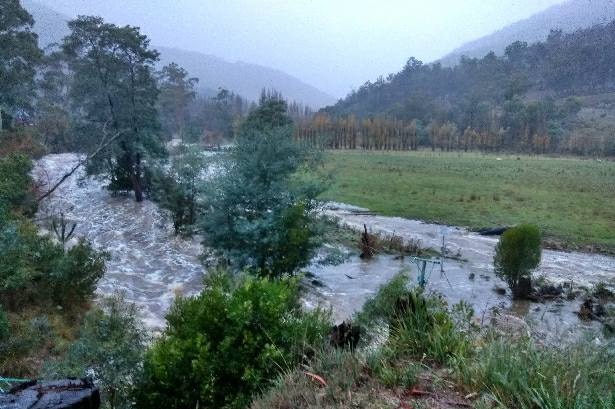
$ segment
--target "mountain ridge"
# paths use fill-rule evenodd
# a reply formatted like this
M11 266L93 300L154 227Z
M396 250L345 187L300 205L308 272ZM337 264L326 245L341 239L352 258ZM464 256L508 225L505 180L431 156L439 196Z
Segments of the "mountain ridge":
M552 29L560 29L565 33L569 33L598 24L604 24L615 19L615 0L570 0L563 3L552 6L527 18L509 25L486 36L470 41L455 49L437 61L444 66L455 66L463 55L473 58L482 58L492 50L498 55L502 55L508 45L516 41L523 41L533 43L545 40Z
M257 101L263 88L275 89L283 94L287 98L306 105L316 109L334 103L336 99L313 86L281 70L256 64L240 61L230 62L220 57L196 51L186 50L170 47L152 45L160 52L160 67L174 61L189 72L190 76L199 78L199 91L207 96L219 88L225 88L253 101ZM34 30L39 36L39 44L44 48L59 41L70 32L65 24L70 18L34 0L22 0L23 6L33 15L35 22Z

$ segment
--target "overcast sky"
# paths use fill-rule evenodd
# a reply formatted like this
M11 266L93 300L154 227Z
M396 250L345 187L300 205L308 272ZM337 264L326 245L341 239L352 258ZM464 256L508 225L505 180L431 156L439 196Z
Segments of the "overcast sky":
M564 0L38 0L70 17L79 14L97 14L114 23L140 26L156 45L172 46L212 54L232 61L239 60L277 68L295 76L338 98L370 79L399 70L411 55L427 62L433 61L469 40L485 35Z

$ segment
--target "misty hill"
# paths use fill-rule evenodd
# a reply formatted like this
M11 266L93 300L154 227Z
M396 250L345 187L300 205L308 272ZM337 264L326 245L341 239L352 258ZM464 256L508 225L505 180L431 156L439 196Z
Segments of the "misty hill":
M467 43L451 52L439 61L445 66L450 66L459 62L461 56L476 57L482 57L493 50L498 56L503 54L506 46L516 41L524 41L530 43L545 40L549 34L551 29L560 29L565 33L570 33L582 28L587 28L599 24L607 23L615 18L615 0L570 0L562 4L553 6L544 11L506 27L492 34Z
M209 94L221 87L254 101L258 99L263 88L274 88L282 93L286 98L317 108L333 103L335 98L300 80L284 72L263 66L241 62L229 62L215 56L173 48L153 46L161 52L161 64L175 62L185 68L191 76L199 78L199 88L202 93ZM70 18L34 0L22 0L23 6L32 14L35 21L35 30L39 35L41 47L45 47L51 43L58 42L69 32L66 23Z
M156 47L161 53L160 59L162 64L174 62L185 68L191 75L200 79L200 86L215 89L219 87L231 90L250 100L257 101L263 88L275 89L281 92L284 97L307 105L316 108L322 107L334 102L335 98L319 90L284 72L267 67L243 62L229 62L215 56L201 53L166 47Z
M447 67L437 64L424 64L412 57L400 72L372 83L368 82L339 102L323 111L334 117L358 117L415 121L419 128L435 130L444 124L448 135L452 138L469 129L493 142L485 146L497 146L517 150L528 150L531 145L536 152L545 152L548 146L556 151L584 152L591 151L615 156L615 123L610 119L615 111L615 106L612 101L615 92L615 21L604 25L598 25L569 34L554 30L545 41L529 45L524 42L516 42L506 47L505 55L500 57L491 52L482 58L463 58L458 65ZM581 137L580 128L584 128L582 142L575 139Z

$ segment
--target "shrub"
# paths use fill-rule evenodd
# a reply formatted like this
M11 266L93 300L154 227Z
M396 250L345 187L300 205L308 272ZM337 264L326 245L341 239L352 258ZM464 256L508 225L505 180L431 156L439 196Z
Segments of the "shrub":
M366 328L370 328L376 326L382 321L388 321L394 317L396 310L395 306L398 300L407 295L409 278L408 273L402 272L396 275L386 284L380 287L376 296L368 300L358 314L355 320L357 323Z
M8 338L10 334L10 324L7 317L5 312L4 311L0 305L0 342L5 341L3 340L9 339Z
M141 374L144 352L149 341L149 335L143 327L135 306L125 302L121 296L117 295L103 300L100 308L92 309L85 317L78 339L71 345L65 358L59 361L47 363L46 372L48 377L64 377L68 376L81 377L88 375L93 376L95 382L101 389L104 408L128 408L133 407L131 399L133 389Z
M45 153L45 149L36 136L27 128L14 128L10 130L0 131L0 157L3 157L18 154L36 158L41 156Z
M65 252L63 256L58 258L56 265L52 273L49 277L49 284L52 291L52 298L55 303L66 307L87 301L91 297L95 290L98 282L103 276L106 268L105 263L106 254L95 251L88 242L82 239L79 243Z
M97 283L105 271L105 254L95 251L85 240L65 252L63 246L55 243L48 237L39 235L36 226L26 220L16 219L0 224L0 286L1 304L9 309L17 310L27 305L49 306L51 304L69 307L88 300L94 292Z
M408 289L408 276L401 272L388 283L380 288L376 296L365 304L364 308L357 316L357 321L372 332L381 333L377 326L388 325L390 334L387 343L389 348L401 357L423 358L440 363L447 363L457 360L463 360L470 350L471 330L469 322L473 313L463 304L454 306L455 315L448 311L446 304L441 298L434 296L429 297L424 295L420 288ZM457 321L454 316L460 316Z
M445 364L464 359L468 354L471 348L469 334L458 329L454 320L441 299L436 297L425 297L420 289L414 289L398 302L398 312L392 323L389 341L393 349L403 356L419 358L426 358L437 363Z
M508 230L503 234L496 248L496 253L494 259L495 271L498 276L507 282L515 298L522 298L528 296L531 291L531 271L536 268L540 262L541 256L541 235L537 226L525 224L515 227Z
M313 346L321 343L330 326L328 316L321 311L303 312L298 305L298 285L296 279L271 280L248 277L233 279L227 273L217 272L206 278L206 289L196 298L178 299L167 317L168 325L166 331L146 355L143 381L137 392L138 408L180 408L191 407L242 408L248 405L253 394L258 392L284 370L292 368L311 354Z
M387 402L383 402L369 385L365 385L364 365L357 355L347 350L337 350L325 349L317 354L314 360L302 368L298 368L283 375L273 387L267 390L260 396L256 397L250 407L254 409L323 408L331 409L336 408L376 408L387 407ZM326 388L306 373L318 374L327 382ZM370 393L360 393L358 385L362 386Z
M202 174L206 166L202 152L196 149L181 145L178 155L173 158L171 165L168 169L156 169L152 176L152 198L162 207L171 213L175 233L191 233L200 211L199 190Z
M24 155L20 154L14 154L6 157L0 157L0 212L7 211L29 215L34 215L37 207L35 199L32 192L32 179L30 175L32 168L32 161Z

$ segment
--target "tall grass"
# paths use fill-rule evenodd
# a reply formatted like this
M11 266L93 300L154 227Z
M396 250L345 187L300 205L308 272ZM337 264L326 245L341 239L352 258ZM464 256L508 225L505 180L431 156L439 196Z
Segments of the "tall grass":
M581 408L594 409L615 409L615 354L613 350L589 344L583 345L577 344L560 348L539 346L530 340L524 340L513 343L506 339L491 339L481 348L475 350L472 359L465 365L455 368L460 381L468 390L489 393L501 407L528 409L577 409Z

